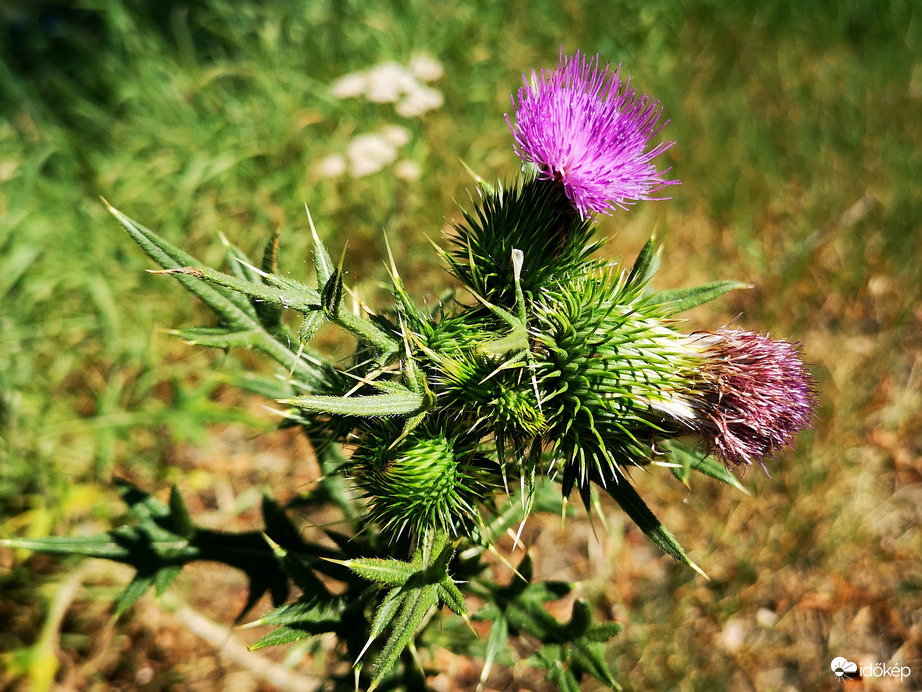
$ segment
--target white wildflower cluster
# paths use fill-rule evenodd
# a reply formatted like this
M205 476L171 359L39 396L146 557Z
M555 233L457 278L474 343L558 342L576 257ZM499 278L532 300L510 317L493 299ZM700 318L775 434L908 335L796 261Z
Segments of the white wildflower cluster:
M377 65L367 70L350 73L339 79L330 86L332 95L341 99L363 97L374 103L394 103L397 114L407 118L417 117L429 111L437 109L443 105L444 99L441 92L424 83L438 80L443 74L443 68L435 58L422 54L413 57L406 66L393 61L388 61Z
M418 117L429 111L440 108L444 103L443 93L425 84L439 79L445 73L442 66L434 57L418 53L405 66L393 61L381 63L367 70L347 74L331 84L331 95L341 99L364 97L371 102L380 104L393 103L397 114L406 118ZM398 160L400 149L410 141L410 133L406 128L390 124L374 132L357 134L348 143L344 154L334 153L321 160L314 169L321 177L334 178L348 173L351 177L363 177L380 171L393 163L395 176L408 180L418 179L421 174L419 164L411 160Z
M397 161L400 149L410 141L410 134L407 129L397 125L389 124L374 132L358 134L349 141L345 154L333 153L322 159L316 166L317 173L322 177L331 178L338 177L346 173L355 178L367 176L380 171ZM419 177L419 167L415 162L400 161L395 168L395 174L405 179L415 179Z

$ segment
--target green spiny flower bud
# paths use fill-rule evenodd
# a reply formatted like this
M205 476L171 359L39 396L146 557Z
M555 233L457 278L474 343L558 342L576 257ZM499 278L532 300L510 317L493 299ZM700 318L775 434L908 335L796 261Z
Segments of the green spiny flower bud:
M486 492L482 477L489 473L476 449L476 439L459 435L451 436L445 432L446 426L438 424L420 426L401 438L397 433L388 440L379 438L382 427L379 420L374 432L363 435L349 465L368 501L370 518L380 524L383 529L398 537L406 531L416 536L431 526L456 535L480 522L476 504Z
M493 409L492 413L497 426L513 433L519 433L526 437L536 437L545 431L547 427L547 422L542 412L538 407L534 394L528 382L520 379L513 383L501 381L497 389L497 395L490 403Z
M444 354L455 357L477 350L481 345L496 338L496 331L499 327L496 319L491 316L487 310L481 307L472 308L465 308L462 313L442 318L434 327L426 343L428 351L437 354ZM435 360L440 358L436 355Z
M433 386L438 393L439 405L458 412L469 421L472 429L481 430L485 433L498 430L517 436L532 438L542 433L547 425L528 380L524 361L504 361L475 350L465 354L441 357L432 378Z
M481 306L444 320L435 327L425 349L429 363L428 380L437 397L439 407L454 414L458 420L464 420L469 429L484 437L492 432L501 431L516 437L533 438L543 431L545 423L528 378L522 353L511 351L500 352L495 348L507 335L510 327Z
M564 493L568 493L576 482L583 489L589 481L618 482L623 466L639 464L650 455L656 437L676 434L682 427L675 422L695 418L687 395L689 372L695 352L662 316L659 307L625 284L623 278L602 273L591 273L560 287L558 292L547 292L536 308L537 323L534 336L540 345L538 371L542 413L549 423L545 438L564 467Z
M534 169L517 185L506 191L501 187L492 192L481 189L482 200L474 212L464 211L464 222L455 225L455 234L447 239L453 248L446 258L454 275L478 295L499 305L510 306L515 302L515 282L511 256L514 249L524 251L524 261L520 274L521 288L527 300L535 299L543 287L566 276L581 273L596 263L590 256L602 243L590 241L593 231L592 223L575 212L559 185L537 178Z

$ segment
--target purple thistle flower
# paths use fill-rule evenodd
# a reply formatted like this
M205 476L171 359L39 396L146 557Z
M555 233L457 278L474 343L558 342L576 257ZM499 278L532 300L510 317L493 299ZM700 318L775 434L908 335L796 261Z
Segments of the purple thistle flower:
M799 355L799 348L792 343L741 330L721 329L701 338L705 360L700 372L705 403L703 407L703 432L707 446L719 455L725 463L734 467L755 462L762 464L774 453L791 445L799 432L810 427L816 395L814 378L807 373Z
M658 172L651 161L671 146L673 142L663 142L648 150L648 144L663 128L656 125L661 112L658 102L644 94L637 98L635 89L630 89L630 80L620 81L620 68L614 71L600 68L598 56L589 61L578 52L571 59L561 52L559 67L555 70L542 70L540 76L532 70L530 82L524 74L525 87L519 89L514 126L507 115L506 120L514 134L516 155L537 167L541 178L560 181L564 186L568 199L584 218L592 212L609 214L613 207L625 208L637 200L661 199L650 196L656 191L678 182L664 177L668 169Z

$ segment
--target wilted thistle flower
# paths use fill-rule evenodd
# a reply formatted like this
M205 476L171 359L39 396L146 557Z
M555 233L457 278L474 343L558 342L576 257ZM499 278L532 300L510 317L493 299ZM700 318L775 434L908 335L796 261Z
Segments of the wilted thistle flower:
M661 110L658 102L646 95L637 97L636 90L629 87L630 80L620 81L620 69L611 72L608 65L601 69L598 56L589 61L578 52L571 58L561 54L557 70L542 70L539 76L532 70L531 83L524 74L525 86L519 90L514 125L505 117L515 137L517 153L524 161L535 164L542 178L561 182L570 201L584 219L592 212L609 213L614 206L624 208L636 201L654 199L651 194L678 181L664 178L666 171L658 172L651 161L673 144L665 141L649 149L650 140L657 136L662 128L657 123Z
M700 419L700 430L709 449L730 466L750 465L754 462L762 465L773 454L791 445L799 432L810 427L815 398L814 380L804 368L797 346L787 341L775 339L743 330L720 329L711 334L693 335L705 358L695 376L701 380L694 386L702 400L696 406Z

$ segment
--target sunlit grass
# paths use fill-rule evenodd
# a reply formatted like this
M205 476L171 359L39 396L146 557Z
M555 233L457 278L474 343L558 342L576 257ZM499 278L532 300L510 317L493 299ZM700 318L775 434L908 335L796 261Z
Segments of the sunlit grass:
M921 645L907 614L920 606L919 532L909 522L918 498L920 443L922 244L922 54L922 18L913 3L618 2L599 12L577 3L472 3L450 6L407 1L390 10L360 2L213 2L191 6L108 3L69 19L64 35L32 39L30 52L6 50L0 75L0 533L66 532L121 511L114 501L76 501L105 487L115 472L162 484L178 445L208 446L209 425L227 425L229 392L213 372L241 372L237 354L200 354L156 331L202 320L205 314L166 278L144 274L149 265L107 215L99 195L211 264L221 260L219 233L255 255L273 229L282 229L284 270L306 279L309 255L305 202L335 255L348 242L349 277L374 301L375 282L384 278L382 228L400 251L401 274L414 294L435 297L447 284L425 237L436 238L472 186L459 158L487 179L509 177L517 165L503 118L523 70L556 64L558 48L600 53L664 103L673 172L683 183L673 198L603 221L611 256L633 256L654 228L666 246L661 285L734 277L755 284L695 318L698 329L729 322L800 339L820 381L822 396L816 430L770 472L746 475L753 499L698 484L688 496L643 477L644 493L713 581L659 565L629 531L603 590L628 625L612 649L627 689L766 689L788 684L811 690L826 683L830 658L865 651L884 658ZM392 105L331 96L334 79L390 59L404 64L420 52L437 57L444 66L442 108L412 119L397 116ZM385 171L363 178L320 176L316 163L344 149L352 136L397 123L411 134L401 153L419 164L421 178L407 182ZM0 584L35 586L26 567L3 561ZM11 651L31 642L22 624L0 647ZM854 619L870 607L870 626L854 636ZM254 403L239 417L271 424Z

